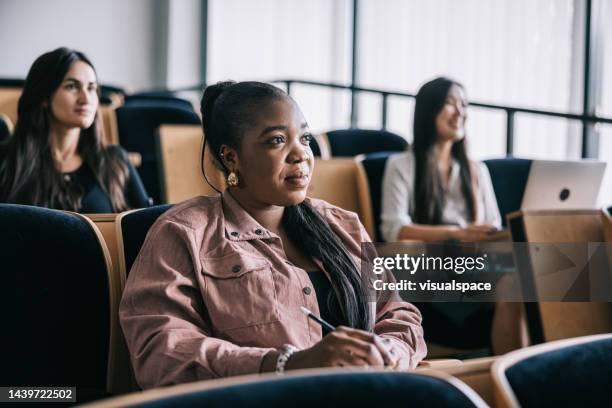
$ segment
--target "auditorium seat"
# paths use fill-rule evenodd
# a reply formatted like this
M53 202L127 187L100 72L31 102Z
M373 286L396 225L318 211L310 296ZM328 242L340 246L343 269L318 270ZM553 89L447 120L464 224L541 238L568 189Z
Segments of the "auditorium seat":
M374 237L374 223L366 173L361 164L351 158L334 158L327 160L317 159L314 166L314 171L307 192L308 197L322 199L343 209L357 213L361 222L370 236Z
M119 394L132 391L136 389L131 367L129 353L120 327L117 312L111 316L112 333L111 344L114 345L113 353L110 357L114 368L114 373L111 379L110 388L111 394ZM121 294L125 285L125 274L121 273L120 267L118 246L117 239L117 228L116 223L118 214L83 214L93 222L100 232L109 251L112 266L111 271L114 286L113 291L118 294L111 300L115 303L110 306L114 310L118 310Z
M497 400L497 407L506 408L584 407L589 406L608 407L612 406L612 392L610 392L610 382L612 378L612 333L603 335L587 336L552 342L517 350L499 358L493 365L492 371Z
M148 193L158 205L161 201L159 174L160 169L157 161L156 146L156 132L161 124L190 124L197 125L201 123L199 117L194 111L167 105L151 106L144 106L134 105L132 106L121 106L116 110L119 139L121 145L129 152L136 152L140 154L142 162L138 170L144 185Z
M119 214L116 221L117 231L117 239L119 263L119 269L124 278L124 282L143 244L149 230L159 216L169 209L172 205L159 205L147 208L132 210Z
M100 86L99 95L100 105L105 106L118 106L122 105L125 97L126 93L124 89L120 87L102 84Z
M14 386L76 386L78 402L105 397L112 387L114 346L111 339L118 334L112 324L112 316L116 315L119 294L110 272L111 264L109 252L99 231L91 221L83 215L37 207L0 203L0 256L2 260L3 290L0 311L4 328L1 361L2 384Z
M214 195L218 192L206 182L202 173L201 159L203 137L201 125L161 125L158 131L157 140L158 162L160 163L161 199L162 203L177 203L198 195ZM223 191L226 187L224 175L213 163L209 147L205 153L205 169L207 178L218 191Z
M17 107L19 98L22 90L22 86L15 85L18 83L23 81L15 80L0 80L0 113L5 114L10 119L13 124L15 124L17 120Z
M13 124L9 117L6 115L2 113L0 113L0 143L4 142L5 141L10 137L13 132Z
M484 160L489 171L502 220L503 226L506 226L506 215L512 212L520 209L532 161L529 159L510 158Z
M460 364L449 364L443 367L439 367L435 363L432 367L433 370L445 373L457 378L472 388L488 405L495 406L495 402L494 387L491 372L491 367L498 357L485 357L483 358L478 358L462 360Z
M321 136L326 138L329 144L332 157L351 157L363 154L386 151L401 152L405 150L408 146L408 142L402 137L396 134L383 130L351 129L329 131Z
M156 95L156 96L141 94L133 94L125 97L124 106L150 106L154 107L159 106L165 106L174 107L187 110L194 111L192 103L185 99L169 96Z
M384 240L380 231L381 210L382 190L382 182L387 160L394 152L377 152L358 156L355 159L361 163L366 173L367 177L370 199L372 204L373 218L375 234L372 238L379 242L383 242Z
M434 371L400 372L354 369L350 370L316 369L278 376L274 374L255 375L216 380L204 381L152 390L98 402L89 408L134 407L179 408L184 407L203 406L208 408L225 407L277 407L310 408L319 406L330 407L425 407L429 408L444 407L452 408L475 407L489 407L475 392L458 379Z
M537 298L539 302L528 301L524 303L530 338L533 344L573 337L612 332L612 305L605 297L595 297L600 291L593 289L597 287L606 288L612 287L611 276L604 274L597 274L597 285L592 286L591 281L594 277L592 271L605 269L607 265L604 248L601 244L604 239L601 214L601 210L533 210L513 212L507 216L514 244L514 252L522 289L529 299Z

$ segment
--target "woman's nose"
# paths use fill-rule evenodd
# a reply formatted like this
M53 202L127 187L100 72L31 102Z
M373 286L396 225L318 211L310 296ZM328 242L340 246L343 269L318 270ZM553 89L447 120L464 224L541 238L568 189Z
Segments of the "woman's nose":
M80 88L78 101L83 104L87 104L90 103L93 97L86 87Z
M290 162L294 163L298 163L307 160L309 156L309 147L302 144L303 143L293 143L290 153L288 158Z

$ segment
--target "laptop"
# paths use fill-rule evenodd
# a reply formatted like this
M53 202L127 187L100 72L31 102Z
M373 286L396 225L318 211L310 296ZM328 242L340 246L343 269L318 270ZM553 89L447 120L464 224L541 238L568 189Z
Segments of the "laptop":
M593 160L571 161L534 160L531 165L521 206L521 210L556 209L596 209L598 196L607 163Z

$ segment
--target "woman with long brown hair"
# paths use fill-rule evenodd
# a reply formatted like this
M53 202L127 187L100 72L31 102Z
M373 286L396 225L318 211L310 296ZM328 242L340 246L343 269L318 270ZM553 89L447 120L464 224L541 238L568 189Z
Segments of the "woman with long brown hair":
M501 219L489 173L484 163L477 163L469 158L465 133L465 123L467 116L467 104L464 87L456 81L443 77L439 77L422 85L416 97L414 116L414 137L412 149L389 158L385 171L383 186L381 229L384 239L389 242L404 240L433 241L445 241L450 240L475 242L485 240L501 227ZM423 315L423 324L427 341L446 346L469 350L487 348L496 353L502 353L524 345L521 311L519 304L499 303L423 303L418 305Z
M386 168L383 184L381 230L385 240L390 242L405 239L432 241L453 239L475 241L486 239L489 234L501 227L501 219L489 174L484 164L470 160L467 152L465 134L466 109L467 105L463 86L455 81L441 77L424 84L417 94L414 115L414 138L411 150L390 158Z
M60 48L42 55L34 62L27 76L18 105L18 118L13 135L0 150L0 202L31 205L88 213L110 213L148 206L149 200L137 173L128 161L126 153L119 146L104 146L98 126L97 113L99 101L99 90L96 73L92 64L83 53L66 48Z

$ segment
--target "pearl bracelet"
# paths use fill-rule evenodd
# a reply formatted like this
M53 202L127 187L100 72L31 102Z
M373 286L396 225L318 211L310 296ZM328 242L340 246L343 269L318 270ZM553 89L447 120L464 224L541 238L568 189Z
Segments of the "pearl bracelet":
M284 344L276 362L276 374L281 375L284 373L286 364L291 355L292 355L298 350L295 346L288 344Z

